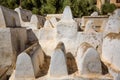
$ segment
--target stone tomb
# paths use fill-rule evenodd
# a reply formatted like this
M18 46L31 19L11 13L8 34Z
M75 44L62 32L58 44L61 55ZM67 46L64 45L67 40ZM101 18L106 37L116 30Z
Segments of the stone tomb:
M96 32L95 29L94 20L88 20L86 24L85 30L83 30L87 33L88 31L88 33L92 33Z
M15 8L15 11L18 13L20 21L21 26L24 27L28 26L28 22L30 22L32 14L32 12L28 10L24 9L17 7L19 8Z
M44 17L37 15L34 14L34 16L31 11L24 9L20 8L16 8L15 10L18 14L19 15L20 23L22 27L26 27L28 29L36 30L41 28L41 26L42 28L46 19Z
M77 29L77 24L73 19L72 13L71 10L69 6L65 7L65 8L63 12L63 15L60 21L58 22L56 27L57 31L57 37L63 38L64 37L72 38L73 37L77 34L77 31L78 27Z
M2 6L0 6L0 28L3 27L1 28L12 27L10 28L16 27L20 27L21 26L19 17L18 13L13 10L7 8Z
M15 73L15 79L13 80L35 80L34 71L31 59L30 56L26 53L24 52L20 54L17 59Z
M115 14L111 15L109 18L107 24L106 22L106 26L104 32L108 33L112 32L115 33L119 33L120 31L120 18L118 13L117 12L116 10Z
M44 22L47 20L42 16L38 15L36 15L35 14L31 16L30 24L29 28L34 29L32 30L36 30L42 28L44 26Z
M101 64L100 57L96 50L90 45L88 43L84 42L85 43L82 43L78 49L76 58L76 62L78 67L78 72L81 74L93 74L91 73L95 74L93 73L97 74L101 74L102 72Z
M44 28L52 28L53 27L50 21L48 20L46 20L44 26Z
M55 28L48 27L46 28L41 28L39 32L39 43L47 55L51 56L51 54L54 50L56 46L58 43L58 42L62 41L64 44L66 48L67 53L68 52L70 52L74 55L72 56L75 56L75 54L79 45L85 41L89 43L95 48L102 43L103 35L103 33L91 33L79 32L78 33L77 28L78 30L77 23L72 19L71 14L72 16L71 12L70 7L66 7L64 11L62 19L58 22ZM66 18L68 17L64 17L65 15L68 16L66 13L66 12L70 12L68 13L70 17L69 16L68 21Z
M33 66L34 70L35 76L38 76L38 72L39 73L41 69L39 68L43 67L44 62L44 58L45 56L42 50L40 45L37 46L37 47L33 52L31 56Z
M65 51L64 44L63 43L59 43L53 53L51 57L50 67L49 68L48 75L51 77L61 77L69 75L68 74L66 60Z
M50 18L51 25L55 28L57 24L57 21L55 17L51 17L53 18Z
M26 29L22 28L14 28L16 29L12 28L0 28L0 75L7 71L6 75L7 73L7 75L11 75L11 71L15 66L16 58L19 53L25 49L25 45L27 42L27 36Z
M73 18L72 13L70 7L71 6L66 6L63 12L63 14L61 20L62 21L67 21L67 23L69 19L69 22L73 21Z
M120 80L120 34L114 33L109 33L105 38L103 41L102 50L102 60L107 66L109 70L109 71L114 78L114 80Z

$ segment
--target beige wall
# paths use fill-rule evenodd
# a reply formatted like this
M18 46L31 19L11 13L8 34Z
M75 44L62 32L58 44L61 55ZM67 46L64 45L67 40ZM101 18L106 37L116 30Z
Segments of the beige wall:
M120 3L116 3L116 0L110 0L110 3L114 3L116 6L120 8Z
M101 6L101 4L100 0L97 0L97 5L96 5L99 10L100 10Z
M108 16L102 16L94 17L88 16L84 16L83 19L82 28L84 29L85 26L88 20L94 20L94 24L97 28L97 31L101 31L100 30L103 24L103 22L108 20Z
M101 9L102 4L106 3L105 2L105 0L97 0L97 5L96 5L99 10Z
M105 2L105 0L97 0L97 5L96 5L99 10L101 9L102 4L106 3ZM120 3L117 3L116 0L110 0L110 3L114 3L119 9L120 7Z
M61 19L62 15L63 14L47 14L46 19L48 20L53 17L58 18L56 19Z

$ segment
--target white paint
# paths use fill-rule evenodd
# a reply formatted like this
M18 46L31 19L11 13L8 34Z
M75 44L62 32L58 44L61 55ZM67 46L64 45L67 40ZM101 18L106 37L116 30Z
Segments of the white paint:
M114 66L113 67L113 68L119 71L120 71L120 60L119 62L120 57L119 52L120 54L120 48L119 50L120 46L120 40L116 38L117 39L111 39L107 37L106 37L103 42L102 49L102 58L108 63Z
M98 16L98 12L94 12L89 16L96 17Z
M105 32L110 33L111 32L115 33L119 33L120 31L120 25L119 27L120 23L120 12L119 14L120 10L118 9L116 10L115 10L114 14L110 16L105 28Z
M77 53L76 61L78 68L79 73L82 74L84 74L97 73L101 74L102 71L100 59L99 55L95 49L91 47L86 49L87 48L85 47L89 45L82 45L84 46L79 47ZM83 50L87 49L86 50L86 51Z
M51 23L54 28L56 27L57 23L57 21L55 17L52 17L50 20Z
M68 74L66 60L66 58L64 54L66 54L60 49L58 49L54 51L51 57L50 67L49 68L48 75L51 77L58 77L67 76Z
M41 26L42 28L45 21L45 18L41 16L37 15L33 15L31 11L24 9L20 8L16 8L15 11L18 13L20 21L21 27L26 27L28 29L36 30L41 28Z
M63 14L61 20L62 21L68 21L69 19L69 22L72 22L73 20L72 12L71 11L70 6L66 6L63 12Z
M46 20L44 26L44 28L52 28L52 25L49 20Z
M94 20L91 20L87 21L87 22L85 26L85 32L90 33L95 33L96 32L95 29Z
M33 67L30 56L26 53L24 52L19 55L18 56L16 64L15 75L15 79L13 80L35 80L34 72Z

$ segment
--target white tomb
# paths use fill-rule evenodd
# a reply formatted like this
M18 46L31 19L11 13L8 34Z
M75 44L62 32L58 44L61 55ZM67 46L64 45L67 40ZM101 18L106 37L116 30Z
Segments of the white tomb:
M56 36L60 38L62 38L66 37L70 38L74 37L77 33L77 28L78 30L77 25L77 24L73 19L73 18L71 10L69 6L65 7L65 8L63 12L63 14L61 19L57 24L56 28L57 32L57 35Z
M85 31L87 33L95 33L96 32L95 29L94 20L91 20L87 21L85 28L84 32Z
M66 60L65 51L64 44L62 43L63 44L59 43L53 53L51 57L50 65L49 69L48 74L50 77L61 77L69 75L68 74Z
M46 20L44 26L44 28L52 28L52 25L50 21L48 20Z
M120 15L119 10L118 8L117 10L115 10L114 14L110 16L107 23L105 28L105 32L110 33L111 32L115 33L119 33L120 31L120 17L119 13Z
M100 57L97 51L90 45L88 43L84 42L85 43L82 43L78 49L76 58L76 62L78 67L78 72L81 74L92 74L96 73L97 74L101 74L102 72L101 64L100 59Z
M103 41L102 50L102 61L106 64L108 68L110 73L111 73L114 78L114 80L120 80L120 59L119 61L120 57L120 34L114 33L109 33L105 38ZM119 79L116 79L117 78Z
M21 53L20 55L18 55L16 64L15 75L15 79L13 80L35 80L34 71L31 59L29 55L26 53L25 52Z
M50 18L51 25L55 28L57 24L57 21L55 17L51 17L53 18Z

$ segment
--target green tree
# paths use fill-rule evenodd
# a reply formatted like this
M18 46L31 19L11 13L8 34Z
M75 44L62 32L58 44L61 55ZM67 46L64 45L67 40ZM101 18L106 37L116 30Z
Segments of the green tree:
M0 5L2 5L6 7L8 7L12 9L16 8L16 6L17 8L19 4L19 0L0 0Z
M25 9L31 10L33 13L42 15L47 14L49 14L62 13L65 7L66 6L70 6L72 10L72 12L75 18L76 17L80 17L84 15L90 15L92 12L97 10L96 6L95 5L96 0L21 0L21 4L22 8ZM2 5L10 8L13 9L19 6L20 2L19 4L20 1L18 0L0 0L0 5Z
M52 14L56 13L56 5L55 7L56 3L56 0L46 0L46 3L43 3L42 7L41 5L41 10L40 11L42 15L45 14Z
M102 14L112 13L117 7L116 8L115 4L105 3L106 4L102 5L101 10L102 8Z
M97 9L95 5L96 1L94 0L83 0L85 1L81 0L75 0L71 3L73 3L72 8L73 13L75 17L80 17L84 15L85 16L89 15L93 12L98 10Z

